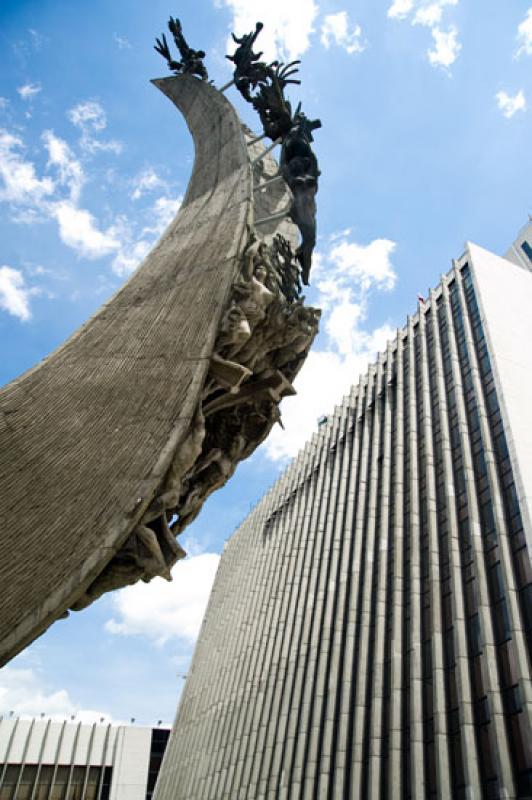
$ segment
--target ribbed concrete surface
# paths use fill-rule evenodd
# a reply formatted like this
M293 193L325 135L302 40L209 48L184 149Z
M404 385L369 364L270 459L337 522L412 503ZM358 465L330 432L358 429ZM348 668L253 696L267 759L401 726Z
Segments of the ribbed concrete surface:
M251 171L240 122L231 104L213 87L186 75L155 82L184 114L194 140L197 158L182 209L142 266L122 289L60 349L0 392L0 665L13 656L63 612L110 560L149 504L196 407L222 313L246 238L246 227L251 211Z
M530 646L532 631L532 569L515 488L519 464L509 459L499 405L505 386L495 386L481 316L470 265L455 269L403 329L232 537L224 551L160 776L155 800L308 800L525 798L532 795Z

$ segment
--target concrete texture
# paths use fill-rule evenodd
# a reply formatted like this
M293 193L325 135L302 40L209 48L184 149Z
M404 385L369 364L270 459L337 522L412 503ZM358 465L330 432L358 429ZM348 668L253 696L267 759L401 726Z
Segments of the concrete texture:
M57 351L0 391L0 582L2 598L0 620L0 664L5 663L71 606L120 548L154 496L197 407L219 325L246 241L252 208L252 175L240 121L227 99L207 83L185 75L154 82L184 114L197 148L194 169L182 208L152 252L126 285Z

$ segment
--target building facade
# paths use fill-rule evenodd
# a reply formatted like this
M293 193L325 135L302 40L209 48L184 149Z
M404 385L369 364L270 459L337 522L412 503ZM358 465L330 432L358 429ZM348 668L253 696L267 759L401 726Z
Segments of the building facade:
M72 721L55 722L51 720L0 718L0 800L151 800L170 729L161 727L121 726L76 723Z
M472 244L397 335L226 544L155 793L156 800L287 800L441 798L532 798L532 697L530 677L532 650L532 261L521 245L514 264Z
M514 263L532 272L532 216L529 215L529 222L521 230L509 249L505 254L505 257Z

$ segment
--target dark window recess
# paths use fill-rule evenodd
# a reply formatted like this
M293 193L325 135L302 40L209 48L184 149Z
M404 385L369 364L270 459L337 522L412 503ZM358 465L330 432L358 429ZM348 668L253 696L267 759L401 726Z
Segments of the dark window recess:
M467 623L468 636L470 647L470 654L473 658L482 652L482 643L481 628L479 614L477 613L470 617Z
M152 730L152 740L151 745L147 787L146 800L151 800L160 768L162 760L168 741L170 730L157 728Z
M511 715L519 713L523 710L522 699L519 685L516 684L502 691L502 695L505 713Z
M475 704L474 708L476 724L480 726L484 725L489 723L491 719L489 704L487 696L485 696L478 700Z
M110 791L112 776L112 767L105 767L104 772L102 784L101 800L109 800Z
M532 583L521 589L520 594L522 599L523 619L525 631L532 631Z
M453 667L455 663L454 644L453 629L451 628L444 633L444 665L446 669Z
M510 518L516 515L519 511L519 504L515 487L513 483L504 490L504 497L507 504L508 514Z
M69 783L68 800L109 800L109 793L112 768L106 767L102 777L102 767L93 766L87 771L87 766L69 766L61 765L57 767L46 765L26 764L21 770L21 765L8 765L0 791L0 800L65 800L66 787ZM15 798L13 793L20 774L20 782ZM101 796L98 792L99 784L103 778ZM0 772L3 765L0 764Z
M500 785L499 781L497 777L488 780L485 784L485 794L486 800L500 800L501 796Z
M498 562L490 569L489 576L489 581L492 594L492 601L494 602L500 600L505 594L505 590L500 561Z
M460 722L459 709L455 708L450 711L448 717L448 722L449 734L452 736L459 733L459 726Z
M496 644L500 644L511 638L511 632L510 621L506 601L504 597L494 605L494 620L496 639Z
M530 244L526 240L521 243L521 248L531 262L532 262L532 248Z

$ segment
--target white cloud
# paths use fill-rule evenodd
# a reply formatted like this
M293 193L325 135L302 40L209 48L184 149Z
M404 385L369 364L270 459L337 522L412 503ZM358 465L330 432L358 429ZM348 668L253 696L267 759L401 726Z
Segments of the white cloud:
M173 638L179 638L190 644L194 643L198 635L220 558L216 553L205 553L179 561L172 570L174 580L170 583L157 578L146 584L140 582L117 592L113 597L114 606L118 619L110 619L105 625L107 632L124 635L141 635L154 640L161 645Z
M377 239L366 245L361 245L344 238L332 248L328 257L334 265L334 273L329 273L337 288L339 278L352 280L359 284L364 291L373 286L387 290L394 288L396 276L391 263L390 258L396 246L394 242L386 239ZM322 283L319 287L324 291Z
M115 140L102 141L95 136L102 132L107 126L107 118L104 110L100 103L96 101L85 101L79 103L68 111L67 115L70 120L81 132L80 144L83 149L91 154L97 151L111 151L116 153L120 153L122 149L121 143Z
M117 156L122 152L123 146L121 142L115 139L103 141L94 137L87 135L83 135L80 140L81 147L87 152L92 154L98 151L115 153Z
M318 417L330 413L341 397L345 395L396 332L388 323L371 331L365 328L367 317L370 291L389 291L395 286L396 276L391 260L396 244L388 239L376 239L365 246L350 240L350 231L344 231L330 238L331 248L327 254L318 253L313 269L313 278L319 292L317 303L324 310L320 328L325 335L325 347L320 350L313 348L295 382L297 395L282 402L283 430L276 426L264 444L266 455L273 460L281 460L294 456L315 430Z
M298 393L295 397L288 398L282 402L282 418L285 431L276 426L264 444L266 455L274 461L284 460L294 457L317 429L317 421L320 416L330 414L343 396L349 392L351 386L358 381L359 375L366 371L369 364L373 362L378 352L384 350L388 341L394 336L395 332L391 326L385 325L371 332L364 331L357 327L345 328L345 342L356 345L352 352L345 354L331 348L323 351L311 351L295 382L295 387ZM342 334L340 328L335 331L335 335L342 346Z
M120 276L126 276L130 274L137 268L147 255L150 250L152 245L151 241L141 239L140 241L134 242L127 244L122 244L119 251L112 261L112 268L115 273Z
M334 305L327 318L324 324L325 329L328 335L336 347L339 354L347 356L354 352L357 347L357 338L359 335L359 326L364 316L364 309L361 303L350 302L345 300Z
M137 200L145 194L155 190L166 186L166 182L157 175L153 168L149 167L142 172L135 178L131 182L135 188L131 195L132 199Z
M29 83L17 88L17 92L24 101L29 101L34 97L41 92L42 88L41 84L33 84Z
M112 263L112 269L118 275L123 276L131 274L140 264L176 214L182 202L182 196L174 198L163 196L157 199L144 214L149 224L145 225L137 236L133 236L131 223L125 218L120 218L116 223L113 229L115 236L120 240L120 246Z
M119 249L120 243L113 228L103 231L99 230L94 216L87 210L79 208L70 201L60 201L51 205L50 210L51 214L56 220L59 226L59 233L62 240L65 244L73 249L80 255L90 259L97 259L114 252Z
M454 63L462 47L458 40L458 32L455 27L451 27L447 32L443 31L438 28L432 28L432 34L434 41L434 48L428 51L429 62L433 65L448 68Z
M312 0L269 0L268 4L261 0L218 0L231 9L233 16L230 29L238 36L253 30L258 19L265 24L256 45L256 51L263 51L263 59L268 60L276 58L287 61L299 58L309 47L313 24L318 13L318 4ZM235 49L231 38L229 42L232 47L229 52Z
M337 13L325 16L321 29L321 42L327 50L333 42L344 49L349 54L364 51L366 44L362 39L362 31L360 25L356 24L349 31L349 19L346 11L341 11Z
M113 36L115 42L116 42L119 49L131 49L132 46L128 39L124 37L122 37L115 33Z
M28 668L16 668L7 666L0 673L0 713L6 716L12 711L15 717L34 717L43 714L47 717L58 719L75 716L77 721L88 723L96 722L103 718L107 722L113 721L109 715L100 711L82 708L74 703L65 689L51 690L44 686L41 678L35 670Z
M458 31L455 25L450 25L445 31L441 26L444 10L447 6L457 6L459 0L394 0L387 13L388 17L403 20L409 20L412 25L420 25L431 30L433 41L433 47L427 50L427 55L430 65L448 70L458 56L462 46L458 39Z
M532 55L532 7L530 7L526 13L524 20L519 24L517 36L518 45L518 49L515 56L520 56L521 54Z
M439 25L442 20L443 11L446 6L456 6L459 0L433 0L433 2L422 2L416 9L412 21L412 25L420 25L431 28Z
M78 104L69 110L67 115L72 123L81 130L90 129L94 131L100 131L106 129L107 121L105 111L99 103L95 101L85 101Z
M499 91L496 95L497 104L503 115L508 119L512 117L517 111L525 111L527 106L525 97L523 91L519 90L515 96L508 95L505 91Z
M393 4L388 8L387 16L391 18L403 19L410 13L414 6L414 0L394 0Z
M5 130L0 129L0 200L12 204L12 221L27 224L35 224L52 219L58 224L59 235L63 243L87 259L97 259L110 255L115 256L111 266L115 273L122 276L130 274L139 264L175 215L182 201L182 197L161 196L154 201L149 209L145 210L139 223L121 217L105 228L89 210L81 206L81 194L86 178L82 163L75 155L69 144L49 130L44 132L41 138L48 155L47 170L54 170L54 177L39 178L33 163L24 159L23 140ZM75 124L87 130L101 130L105 123L105 116L99 104L88 103L71 110L70 115ZM152 170L146 170L137 181L133 193L136 197L167 184Z
M28 31L30 38L31 43L35 51L40 51L45 43L48 41L47 37L43 35L35 29L30 28Z
M31 316L29 304L29 300L32 290L25 286L24 276L20 271L7 266L0 266L0 308L17 317L23 321L27 321Z
M45 197L52 194L55 188L52 180L47 177L39 179L36 174L34 166L31 162L25 160L21 154L23 144L21 140L4 129L0 129L0 201L5 201L16 204L37 204Z
M417 10L414 16L412 24L418 24L423 26L432 28L437 26L440 22L442 17L442 8L439 4L435 3L428 6L422 7Z
M83 169L80 163L74 156L68 144L63 140L58 137L51 131L45 131L42 136L43 141L48 151L48 165L57 169L59 177L59 183L68 187L71 200L77 202L79 199L81 189L85 181Z
M57 178L54 182L50 177L38 178L34 164L25 160L22 153L23 143L19 138L4 130L0 130L0 200L15 205L16 221L33 224L50 218L55 220L59 227L59 235L64 244L73 249L80 255L89 259L97 259L118 251L121 245L114 226L102 230L93 214L86 209L79 207L80 196L85 177L81 163L75 158L70 146L51 131L44 131L42 139L48 153L48 168L56 170ZM67 189L68 197L60 197L62 187Z
M181 205L183 198L181 195L176 198L162 196L155 201L151 208L150 214L151 218L151 224L143 229L142 234L143 236L151 234L157 237L161 235L177 213Z
M3 97L0 96L0 109L4 109L7 108L9 102L7 98Z

